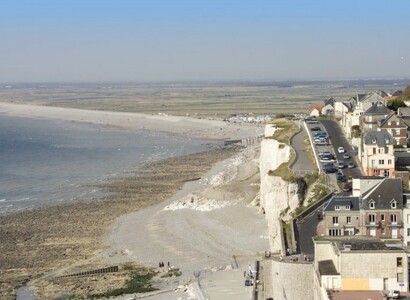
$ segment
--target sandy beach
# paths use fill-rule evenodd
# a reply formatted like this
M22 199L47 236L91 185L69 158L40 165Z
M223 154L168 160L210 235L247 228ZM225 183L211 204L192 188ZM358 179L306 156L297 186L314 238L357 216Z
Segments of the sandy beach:
M65 288L73 289L83 295L110 284L99 278L97 286L88 285L88 289L81 286L74 287L54 282L52 276L66 273L81 265L91 267L130 263L162 272L158 267L158 261L167 261L183 273L177 278L155 278L154 283L164 291L177 291L183 299L195 299L193 273L199 270L218 270L229 269L233 255L252 255L268 248L266 219L255 205L251 205L259 190L258 160L259 156L259 145L251 145L245 148L220 149L152 163L143 174L109 183L105 186L116 194L111 198L29 211L0 218L2 244L1 249L1 290L5 299L13 299L14 286L32 278L38 278L31 282L41 299L69 292ZM259 127L229 125L223 122L214 120L198 120L181 117L159 116L142 116L133 114L98 112L7 104L0 103L0 112L15 116L43 118L54 118L73 121L88 122L125 128L139 128L213 139L242 138L259 135ZM124 186L139 187L122 192ZM45 275L39 280L40 273Z

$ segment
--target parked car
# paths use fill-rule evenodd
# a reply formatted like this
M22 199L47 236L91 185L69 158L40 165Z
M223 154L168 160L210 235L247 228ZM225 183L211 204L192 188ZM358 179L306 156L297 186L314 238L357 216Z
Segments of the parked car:
M333 159L335 158L334 154L327 150L322 152L319 152L318 156L320 157L318 158L321 158L325 156L331 157Z
M339 169L343 169L345 166L345 164L343 160L340 160L338 163L338 167Z
M349 169L351 169L355 167L354 163L350 161L347 166L348 166Z
M388 293L388 298L391 299L399 299L400 297L400 291L396 290L390 290Z
M335 173L336 171L336 169L334 165L332 164L327 164L323 167L323 171L327 174L328 173Z
M352 190L352 186L351 183L347 182L346 182L343 187L343 191L346 192L350 192Z
M344 160L345 159L349 159L350 157L350 156L346 151L343 155Z
M314 132L313 135L314 138L321 138L319 137L327 138L327 132L325 131L316 131L318 132Z
M339 172L337 172L336 176L338 181L341 182L345 182L346 180L346 178L343 173Z
M337 153L344 153L345 151L344 147L338 147L337 151L339 152Z
M314 117L309 117L305 119L305 122L308 124L317 124L318 122L316 118Z
M317 127L313 127L312 126L311 131L321 131L321 128L316 126Z
M326 156L322 156L320 159L320 162L328 163L332 163L335 162L334 157L329 155L324 155Z

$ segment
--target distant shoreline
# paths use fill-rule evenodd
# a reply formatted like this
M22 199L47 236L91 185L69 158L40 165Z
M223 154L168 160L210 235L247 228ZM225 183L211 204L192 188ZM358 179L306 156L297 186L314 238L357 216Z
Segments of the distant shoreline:
M256 132L261 130L252 126L231 124L220 120L198 119L189 117L173 116L163 114L151 115L136 113L115 112L53 107L27 104L17 104L0 102L0 113L11 115L9 116L48 119L54 119L78 122L87 122L100 125L128 129L138 129L182 135L187 137L218 140L235 139L240 139L257 135Z

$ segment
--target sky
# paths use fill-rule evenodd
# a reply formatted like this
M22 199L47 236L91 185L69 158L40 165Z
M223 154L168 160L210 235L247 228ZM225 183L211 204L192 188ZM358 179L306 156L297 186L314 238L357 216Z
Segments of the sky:
M405 0L228 0L5 0L0 0L0 82L92 82L115 81L140 82L164 81L275 80L299 79L316 80L391 78L410 78L410 1Z

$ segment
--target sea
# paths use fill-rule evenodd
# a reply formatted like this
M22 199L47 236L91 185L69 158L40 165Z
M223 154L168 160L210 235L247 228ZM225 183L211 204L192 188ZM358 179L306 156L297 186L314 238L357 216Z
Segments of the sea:
M109 128L94 124L65 121L37 119L16 117L0 114L0 215L9 214L23 210L104 196L104 191L96 187L102 181L119 176L124 176L138 170L138 166L144 163L165 158L179 156L198 152L209 149L214 144L207 141L141 130L128 130Z

